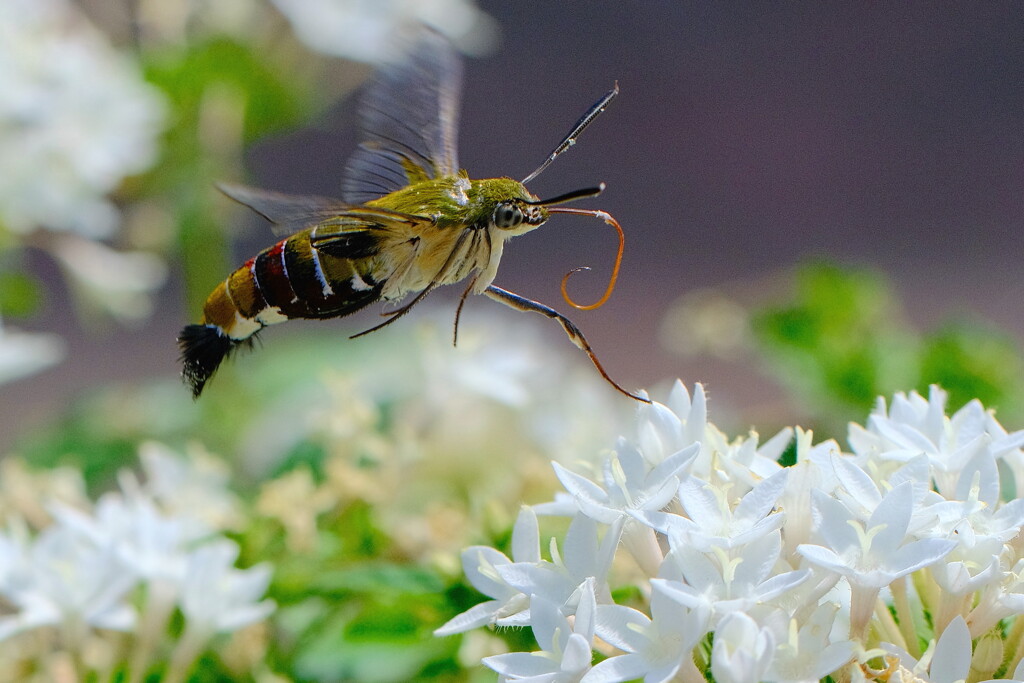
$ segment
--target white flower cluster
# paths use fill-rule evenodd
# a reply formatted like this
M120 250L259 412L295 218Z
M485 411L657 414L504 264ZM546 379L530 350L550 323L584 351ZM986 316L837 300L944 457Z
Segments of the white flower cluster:
M298 37L309 46L323 53L369 63L381 63L395 58L403 33L425 24L439 30L460 47L471 52L487 52L492 46L498 32L492 19L476 7L472 0L270 0L291 22Z
M5 326L0 316L0 384L19 379L42 370L59 362L65 356L65 346L60 338L52 334L22 332Z
M231 499L226 491L212 491L209 476L159 445L147 444L141 454L147 481L143 485L127 470L120 477L120 490L103 496L87 512L59 502L49 505L53 522L34 535L18 517L6 519L7 531L0 534L0 595L14 610L0 618L0 642L46 628L55 633L64 650L80 659L91 638L110 631L133 633L132 680L140 680L168 639L169 619L176 608L183 615L185 627L172 658L170 677L180 677L216 633L228 633L265 618L274 608L273 602L262 600L270 580L270 567L262 565L243 570L234 567L240 548L204 520L221 515ZM167 488L181 485L192 487L192 511L172 510L174 492Z
M5 0L0 5L0 225L13 233L27 233L39 227L76 232L89 238L108 237L118 225L119 214L106 197L128 175L143 171L154 161L165 115L165 105L159 93L143 81L137 67L115 50L67 0Z
M490 547L471 547L462 554L467 580L490 599L447 622L436 633L443 636L485 625L532 627L541 652L500 654L483 659L502 679L552 682L703 681L708 670L718 682L815 681L834 673L844 680L933 681L981 680L1024 673L1024 620L1014 618L1024 611L1024 500L1012 500L1024 484L1024 431L1008 434L976 400L947 417L945 392L933 386L929 397L897 394L890 409L882 398L864 426L851 425L849 454L831 440L813 446L810 432L795 429L797 464L786 468L776 462L795 435L789 428L761 446L756 434L730 441L707 420L704 388L696 385L693 396L677 382L666 405L656 403L640 408L635 439L621 441L595 472L579 472L554 464L565 491L553 502L523 509L514 528L510 558ZM552 537L547 558L542 556L537 514L572 518L561 545ZM613 590L630 584L640 590L616 592L623 604L613 602Z

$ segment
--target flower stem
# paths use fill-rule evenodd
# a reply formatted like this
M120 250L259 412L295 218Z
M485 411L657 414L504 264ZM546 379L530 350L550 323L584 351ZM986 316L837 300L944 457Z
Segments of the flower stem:
M868 635L868 628L880 589L873 587L858 586L851 583L850 630L850 638L867 646L866 639Z
M1004 661L1005 670L1009 675L1014 672L1024 653L1024 617L1017 615L1005 641L1007 646Z
M684 657L680 670L676 677L681 683L705 683L706 679L704 675L695 663L693 657Z
M163 679L163 683L178 683L184 681L202 650L208 640L208 635L193 627L191 622L187 622L183 633L172 654L167 674Z
M914 657L919 659L921 655L919 641L916 632L912 610L908 596L907 577L902 577L891 583L890 587L893 597L898 619L898 626L904 643L901 647Z
M175 602L176 589L166 581L155 580L150 583L150 590L145 611L142 617L135 646L131 655L129 683L138 683L143 680L152 661L153 654L165 631Z
M907 651L907 644L905 636L886 604L882 601L876 601L875 610L875 623L880 632L881 638Z
M622 536L622 544L632 556L641 570L651 577L657 576L659 569L664 557L653 529L643 525L633 519L626 522Z

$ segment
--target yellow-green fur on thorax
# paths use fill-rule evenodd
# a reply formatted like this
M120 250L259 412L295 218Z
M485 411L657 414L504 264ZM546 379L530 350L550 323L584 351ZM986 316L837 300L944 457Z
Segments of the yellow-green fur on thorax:
M466 227L488 223L496 206L503 201L537 201L537 197L528 191L523 184L510 178L497 178L471 181L463 170L459 175L422 180L399 189L371 202L367 205L430 218L439 228ZM520 234L525 231L513 231L513 234ZM538 226L525 226L530 229Z
M532 230L548 219L547 209L526 204L538 200L520 182L509 178L470 180L465 172L433 179L423 179L367 203L369 207L381 208L430 219L417 225L415 234L406 236L394 235L391 242L383 246L372 265L372 271L387 283L382 294L383 299L398 300L408 293L422 290L432 282L439 284L454 284L476 272L473 290L481 293L494 279L506 239ZM496 206L509 201L532 213L534 220L529 223L525 221L513 228L497 228L492 219Z

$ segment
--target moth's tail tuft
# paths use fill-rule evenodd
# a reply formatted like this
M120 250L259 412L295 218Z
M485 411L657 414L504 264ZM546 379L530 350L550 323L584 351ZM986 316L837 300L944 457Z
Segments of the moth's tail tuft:
M183 328L177 340L181 351L181 359L183 363L182 376L187 385L191 388L194 398L198 398L207 382L222 362L234 349L239 343L224 334L218 326L205 324L193 324Z

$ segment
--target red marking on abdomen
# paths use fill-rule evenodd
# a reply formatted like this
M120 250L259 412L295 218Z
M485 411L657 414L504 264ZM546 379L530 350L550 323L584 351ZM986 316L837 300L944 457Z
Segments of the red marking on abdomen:
M304 301L298 300L288 278L288 274L284 261L284 255L288 239L284 239L256 256L252 271L255 277L255 281L268 305L276 307L287 317L304 317L309 313Z

